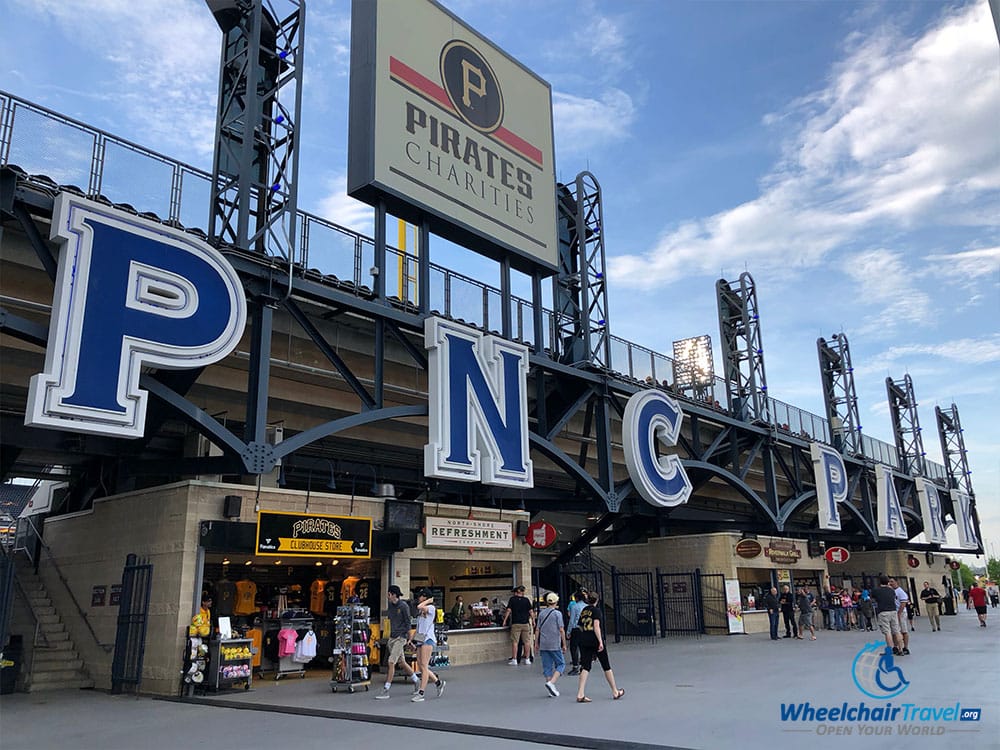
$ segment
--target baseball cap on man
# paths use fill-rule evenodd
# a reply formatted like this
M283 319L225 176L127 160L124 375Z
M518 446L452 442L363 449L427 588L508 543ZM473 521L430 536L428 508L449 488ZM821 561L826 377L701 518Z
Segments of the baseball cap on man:
M400 597L402 596L402 592L400 588L396 585L390 585L387 590L388 593Z
M545 597L545 602L550 605L558 603L560 597L554 592L549 592Z
M518 592L523 592L525 591L525 587L523 585L519 585L514 590Z

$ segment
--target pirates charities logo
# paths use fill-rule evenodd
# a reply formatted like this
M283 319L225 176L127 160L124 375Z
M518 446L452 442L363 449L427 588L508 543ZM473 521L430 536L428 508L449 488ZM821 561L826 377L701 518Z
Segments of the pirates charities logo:
M472 127L484 133L493 133L502 124L504 111L502 90L496 75L484 56L468 43L460 40L452 40L441 50L440 63L441 79L450 102L460 117Z

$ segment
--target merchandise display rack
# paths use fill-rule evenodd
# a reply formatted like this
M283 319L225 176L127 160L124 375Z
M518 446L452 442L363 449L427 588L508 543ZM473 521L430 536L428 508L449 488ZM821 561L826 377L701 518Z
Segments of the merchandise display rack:
M242 684L244 690L249 690L252 682L252 639L227 639L209 642L209 661L210 677L208 683L213 690L231 688Z
M433 670L446 669L450 667L450 660L448 652L450 648L448 642L448 636L449 628L447 624L435 623L435 635L436 645L432 651L429 663L429 667Z
M305 678L305 664L294 660L292 655L280 657L277 661L270 659L262 660L259 672L262 679L265 672L273 672L275 681L279 681L281 677L292 674ZM265 631L277 629L313 630L313 617L283 617L277 620L265 620Z
M330 684L332 692L337 692L340 687L352 694L357 688L362 687L367 691L371 683L370 674L369 646L370 632L370 610L368 606L354 605L338 607L334 627L334 644L332 660L332 676Z

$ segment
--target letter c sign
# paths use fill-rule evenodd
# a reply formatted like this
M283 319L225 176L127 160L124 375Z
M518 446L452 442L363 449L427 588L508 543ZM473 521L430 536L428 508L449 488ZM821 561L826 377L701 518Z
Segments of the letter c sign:
M679 457L675 455L657 456L656 447L657 440L665 447L674 447L680 432L684 414L677 402L660 391L650 389L634 394L627 403L623 418L623 445L625 461L629 474L638 493L650 504L659 507L671 507L686 503L693 489Z

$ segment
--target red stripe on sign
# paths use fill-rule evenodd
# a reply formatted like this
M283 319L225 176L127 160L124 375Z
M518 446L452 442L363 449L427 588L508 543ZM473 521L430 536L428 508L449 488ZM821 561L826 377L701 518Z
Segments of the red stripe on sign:
M390 74L438 104L448 111L457 114L444 88L394 57L390 56ZM539 166L543 165L543 155L541 150L506 128L500 127L490 135L533 162Z
M438 103L447 110L454 112L454 109L443 87L440 86L397 59L390 56L390 73Z

